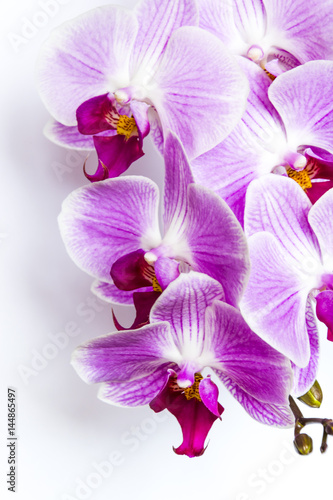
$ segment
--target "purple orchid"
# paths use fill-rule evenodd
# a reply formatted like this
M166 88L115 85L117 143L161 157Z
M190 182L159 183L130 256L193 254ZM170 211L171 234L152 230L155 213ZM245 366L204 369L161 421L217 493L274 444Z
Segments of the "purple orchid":
M150 131L160 147L166 129L171 130L179 136L189 157L193 158L212 148L228 135L240 118L245 108L248 86L246 79L221 41L211 34L197 27L199 21L195 0L141 0L133 11L112 5L97 8L78 17L57 28L46 42L38 64L38 79L40 94L46 106L56 121L48 125L47 135L61 145L90 149L95 146L99 160L98 168L95 175L88 177L94 181L117 176L128 168L129 164L143 155L142 140ZM81 133L88 138L84 142Z
M80 376L88 383L103 383L99 392L99 398L109 403L124 406L137 406L149 404L153 410L159 412L166 408L178 419L183 431L183 443L174 451L178 454L185 454L191 457L201 455L204 451L204 445L207 434L213 423L224 411L218 400L218 388L210 377L201 375L203 369L210 367L235 395L252 417L272 425L287 426L292 425L293 418L288 405L288 397L292 379L292 374L289 361L254 334L247 325L237 309L221 301L224 297L222 286L210 277L196 272L191 272L176 279L158 299L151 310L150 324L138 330L114 333L97 338L78 347L73 355L72 363Z
M145 177L133 176L111 179L83 187L73 192L65 201L59 219L62 236L69 254L81 268L98 279L94 286L95 293L108 301L118 303L132 303L133 291L140 288L149 294L146 309L135 321L139 326L148 315L150 307L160 292L179 276L181 270L191 269L208 274L221 283L228 303L237 305L245 287L249 271L247 243L240 225L228 205L210 190L194 184L186 156L178 139L170 133L165 142L164 237L160 231L158 221L159 189L153 182ZM139 309L143 307L144 299L141 294L134 299L140 302Z
M191 167L196 182L211 188L229 204L239 220L243 223L246 188L252 180L270 172L280 173L291 177L302 186L313 202L333 185L333 61L313 61L287 72L280 76L273 82L255 65L243 58L239 63L248 76L251 88L246 111L241 121L230 135L219 145L192 162Z
M303 394L310 388L314 381L318 364L318 334L313 314L311 302L316 304L317 317L328 326L330 339L332 340L333 323L332 319L333 303L333 189L326 192L313 206L301 188L290 179L276 175L268 175L252 182L246 195L245 226L250 248L251 268L250 280L241 303L241 310L250 327L264 340L290 358L297 367L297 375L295 379L295 391L297 395Z
M273 75L277 76L283 72L309 61L320 59L333 59L333 6L331 0L313 0L307 4L302 0L198 0L200 20L200 26L218 36L226 45L233 54L245 56L259 64Z

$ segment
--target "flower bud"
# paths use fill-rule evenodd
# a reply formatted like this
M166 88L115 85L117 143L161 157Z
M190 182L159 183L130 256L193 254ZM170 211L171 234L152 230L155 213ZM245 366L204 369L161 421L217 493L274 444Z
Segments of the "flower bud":
M300 455L307 455L311 453L313 449L313 445L312 438L308 435L303 433L296 435L296 436L294 440L294 445L297 451Z
M313 385L307 393L299 397L298 399L307 405L313 408L319 408L321 405L323 399L323 395L322 390L317 380L316 380Z

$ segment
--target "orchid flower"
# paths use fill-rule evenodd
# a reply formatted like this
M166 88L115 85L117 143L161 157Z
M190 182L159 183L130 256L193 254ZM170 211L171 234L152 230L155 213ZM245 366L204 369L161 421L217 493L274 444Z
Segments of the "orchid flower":
M75 191L65 200L59 219L61 233L69 254L82 269L98 279L93 289L100 297L115 303L132 303L133 291L140 288L149 294L147 303L141 294L135 297L139 308L146 308L134 324L140 325L148 315L151 305L170 282L179 276L181 266L208 274L221 283L228 303L236 306L243 292L249 272L247 243L240 225L227 204L212 192L201 186L194 184L186 156L177 138L169 133L165 142L164 237L160 232L158 220L159 189L153 182L145 177L131 176L107 180L85 186Z
M221 41L211 34L197 27L199 21L195 0L141 0L133 11L118 6L110 5L94 9L58 27L46 42L38 63L38 83L41 96L47 108L56 121L47 127L47 135L57 143L69 146L90 149L95 146L99 160L96 174L87 177L94 181L117 176L126 170L131 162L142 156L142 140L151 130L156 141L160 144L167 129L171 130L179 136L189 157L193 158L214 147L234 128L245 108L248 85L245 77Z
M99 398L109 403L124 406L137 406L149 404L153 410L159 412L166 408L177 418L182 428L183 442L174 452L192 457L203 454L206 436L213 423L224 411L218 400L218 388L210 377L201 375L203 368L210 367L235 395L245 408L254 418L271 425L288 426L294 422L288 404L288 398L292 377L290 362L258 337L248 327L237 309L221 301L224 297L222 286L216 281L206 275L192 271L177 278L158 299L151 310L149 325L137 330L118 332L96 338L78 347L73 353L72 364L83 380L89 383L103 383L99 392Z
M238 126L223 142L191 163L192 171L196 181L212 189L228 203L242 224L243 223L245 196L247 187L252 180L270 172L280 173L292 177L308 194L313 202L333 186L333 61L313 61L287 72L280 76L273 82L255 65L243 58L239 64L248 76L251 88L246 112Z
M232 54L244 56L259 64L270 73L275 76L306 62L319 59L332 59L333 53L333 5L331 0L313 0L307 4L302 0L198 0L200 22L200 26L218 36L226 45Z
M314 382L318 363L318 334L312 311L312 304L316 305L317 318L328 326L329 339L333 341L333 189L329 190L312 206L307 197L299 186L290 179L282 176L268 175L252 182L246 195L245 228L249 243L251 264L250 280L240 305L243 314L250 327L264 340L291 359L298 368L295 389L297 395L304 394Z

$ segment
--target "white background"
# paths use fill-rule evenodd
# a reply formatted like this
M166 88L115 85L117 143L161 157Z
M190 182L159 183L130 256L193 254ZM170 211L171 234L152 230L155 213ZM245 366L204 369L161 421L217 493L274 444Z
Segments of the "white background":
M193 499L212 498L216 500L279 500L294 495L305 500L330 497L333 459L333 438L325 455L320 454L321 427L310 428L315 450L310 457L300 457L292 450L293 431L269 428L253 421L221 386L220 400L225 409L222 422L216 422L209 435L210 443L204 455L196 459L176 456L171 448L181 443L180 427L172 416L164 413L156 417L149 408L125 409L110 406L96 399L97 387L84 384L69 365L71 353L76 346L89 338L113 331L110 306L96 300L90 291L91 278L78 269L67 256L58 232L57 217L63 200L72 190L86 183L82 173L82 156L51 144L41 132L49 116L40 100L34 83L34 66L41 46L52 28L84 11L105 3L94 0L74 0L53 4L53 15L47 15L37 0L17 0L1 4L1 38L1 182L0 211L1 322L0 477L1 498L15 498L19 500L70 500L86 498L94 500L162 499L185 496ZM17 490L15 494L7 491L6 476L9 469L7 462L6 398L8 385L16 389L17 403ZM305 416L333 417L332 344L327 342L323 330L320 372L318 376L324 391L324 401L321 410L312 410L302 405ZM148 175L160 184L163 177L163 162L147 138L144 149L147 155L130 168L130 172ZM120 319L129 325L132 318L131 308L116 308ZM38 26L27 31L27 20ZM121 5L132 6L135 1L123 0ZM55 336L63 346L55 348Z

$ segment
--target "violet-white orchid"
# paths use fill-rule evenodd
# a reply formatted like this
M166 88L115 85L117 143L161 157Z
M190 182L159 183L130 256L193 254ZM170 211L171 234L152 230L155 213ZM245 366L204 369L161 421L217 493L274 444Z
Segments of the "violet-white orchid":
M47 127L47 135L56 142L63 145L90 149L94 144L100 161L96 173L88 178L93 181L117 176L126 170L131 162L142 156L142 139L151 131L159 146L167 129L171 130L179 136L189 157L193 158L212 148L228 135L240 118L245 108L248 86L246 79L235 61L219 39L198 27L198 14L195 0L141 0L133 10L111 5L97 8L63 24L55 30L46 42L38 63L38 85L41 96L47 108L56 121ZM87 140L83 140L81 134L86 134Z
M201 371L209 366L223 380L252 416L272 425L289 426L294 422L288 403L288 399L292 378L290 363L285 357L273 349L250 330L237 309L221 301L224 296L222 286L210 277L193 271L188 274L183 274L171 284L155 303L150 313L150 324L138 330L112 333L92 340L80 346L74 351L72 362L79 375L88 383L103 383L99 392L99 398L109 403L124 406L140 406L148 403L153 410L158 412L167 408L178 420L182 428L183 442L174 452L192 457L203 454L206 436L215 420L222 414L223 408L218 402L218 388L209 376L202 376Z
M313 0L307 3L301 0L198 0L200 20L200 26L218 36L226 45L233 54L244 56L259 64L270 73L276 76L303 63L313 60L333 58L333 5L331 0Z
M313 206L301 188L289 178L276 175L268 175L254 181L250 185L246 196L245 227L250 249L251 269L250 279L240 306L245 319L253 330L263 339L291 359L298 368L298 377L295 392L299 395L307 391L314 381L318 363L318 334L312 311L312 303L316 304L317 317L327 325L329 333L329 339L332 340L333 324L332 320L333 300L333 189L329 190Z
M82 269L97 278L93 291L101 297L115 303L132 303L133 290L141 288L150 294L146 314L159 293L180 275L180 264L211 276L222 284L227 302L236 307L245 287L249 271L248 252L245 236L238 221L227 204L214 193L201 186L194 184L187 158L178 139L170 133L165 140L165 160L164 229L163 237L159 228L158 217L159 189L152 181L144 177L132 176L110 179L85 186L75 191L65 200L59 219L61 233L69 254ZM136 301L140 300L139 307L143 307L144 297L136 296ZM135 321L138 325L142 323L142 316Z
M247 187L252 180L270 172L275 172L292 177L307 193L313 202L333 186L333 61L313 61L287 72L280 76L273 82L255 65L243 58L239 63L248 76L251 88L246 111L241 121L230 135L219 145L192 162L191 167L196 182L211 188L229 204L239 220L243 223L245 197Z

